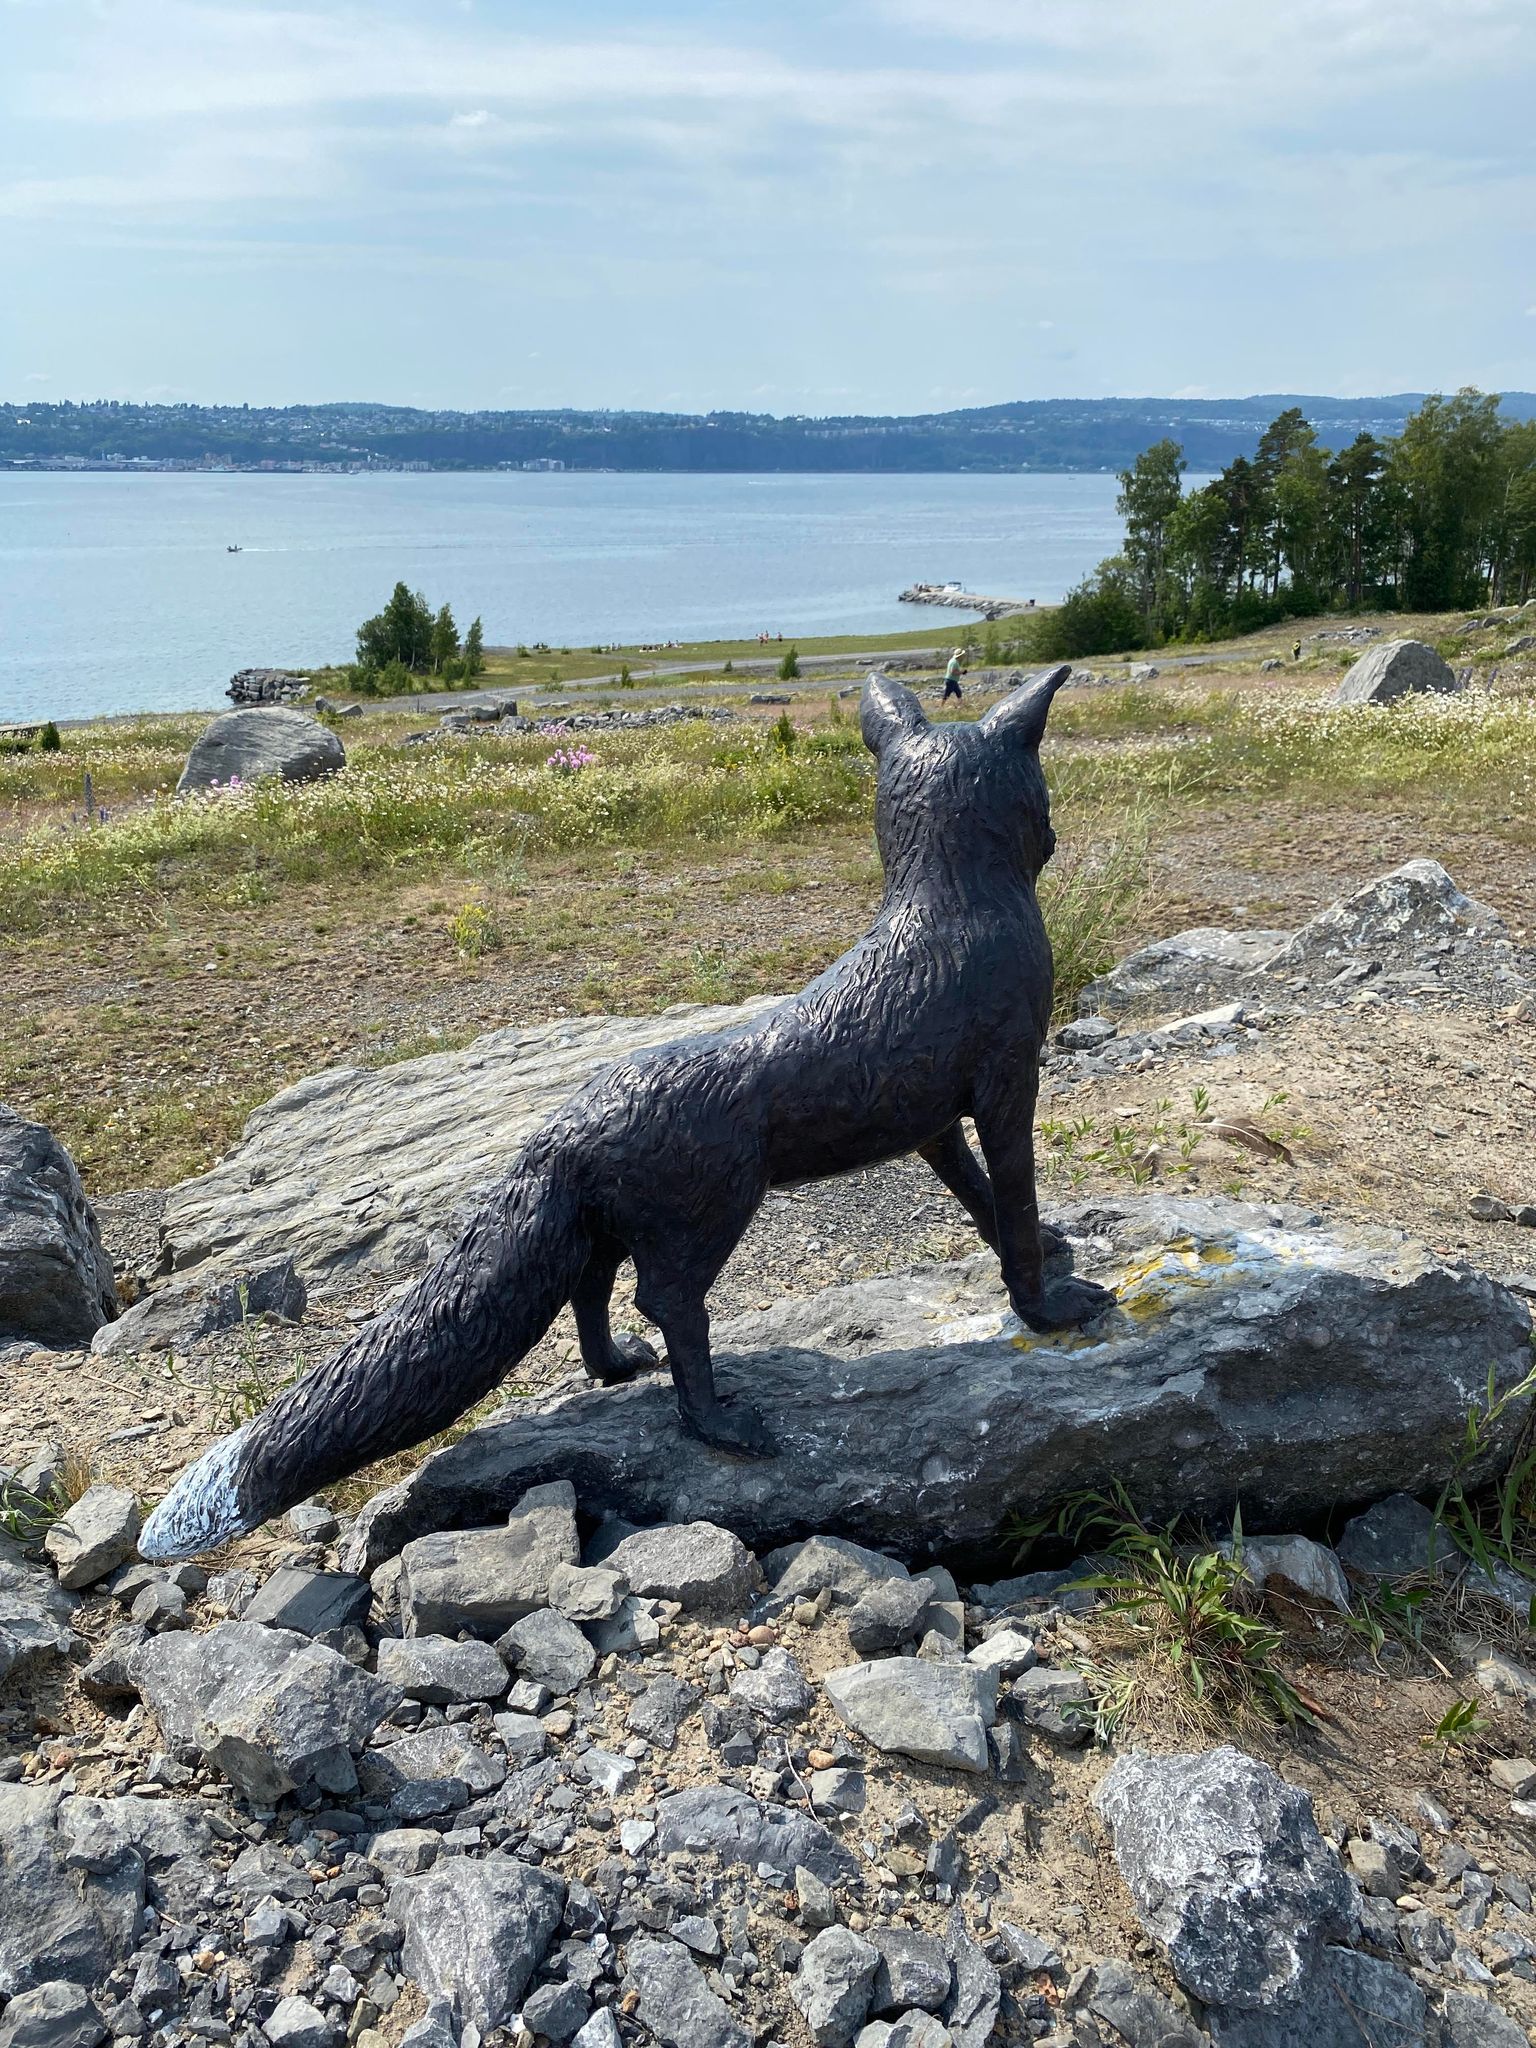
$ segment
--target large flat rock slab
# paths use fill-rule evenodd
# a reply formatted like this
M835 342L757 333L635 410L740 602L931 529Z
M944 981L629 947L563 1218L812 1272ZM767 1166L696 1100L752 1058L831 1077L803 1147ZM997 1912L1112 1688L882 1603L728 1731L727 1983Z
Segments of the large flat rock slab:
M418 1270L447 1244L512 1160L529 1133L601 1069L647 1048L740 1026L775 1000L764 997L738 1006L681 1005L645 1018L592 1017L492 1032L458 1052L434 1054L375 1070L333 1068L294 1084L251 1114L239 1146L211 1171L170 1191L162 1225L163 1259L172 1272L195 1268L206 1283L291 1255L313 1295L363 1276L393 1278Z
M349 1541L352 1568L369 1568L424 1531L502 1521L528 1485L569 1478L585 1511L611 1510L637 1521L718 1521L760 1550L821 1530L914 1556L990 1543L1008 1512L1039 1513L1075 1490L1121 1480L1144 1513L1228 1515L1239 1502L1248 1529L1293 1529L1352 1503L1435 1488L1450 1471L1491 1366L1501 1387L1517 1381L1530 1360L1527 1306L1491 1281L1391 1231L1323 1225L1300 1210L1153 1196L1081 1205L1058 1218L1075 1242L1079 1269L1116 1284L1118 1306L1089 1331L1036 1337L1010 1315L992 1255L832 1289L718 1326L717 1375L724 1389L755 1400L778 1439L779 1455L760 1463L731 1459L683 1435L666 1375L607 1390L570 1385L514 1404L369 1504ZM1482 1471L1508 1456L1523 1423L1524 1403L1514 1403L1488 1435Z

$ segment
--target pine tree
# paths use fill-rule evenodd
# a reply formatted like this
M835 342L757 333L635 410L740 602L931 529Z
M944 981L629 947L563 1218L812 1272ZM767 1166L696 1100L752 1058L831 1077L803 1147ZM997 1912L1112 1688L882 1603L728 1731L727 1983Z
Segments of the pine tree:
M397 583L384 609L357 629L357 663L366 670L381 670L396 660L414 673L425 672L431 660L434 619L422 594L412 593L403 581Z
M445 603L435 617L432 628L430 644L431 669L434 674L442 676L460 652L459 637L450 606Z
M472 678L484 672L486 664L483 649L483 631L481 618L477 615L472 621L464 637L462 655L465 677Z
M1180 503L1182 475L1186 466L1180 444L1165 438L1139 454L1132 468L1119 473L1120 492L1116 508L1126 522L1125 556L1139 574L1142 611L1149 623L1157 624L1165 602L1168 526Z

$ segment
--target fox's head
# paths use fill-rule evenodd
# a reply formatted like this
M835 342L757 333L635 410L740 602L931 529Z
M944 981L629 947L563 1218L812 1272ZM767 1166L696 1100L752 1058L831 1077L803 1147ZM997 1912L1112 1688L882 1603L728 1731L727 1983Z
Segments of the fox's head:
M871 675L861 697L861 732L878 762L876 834L888 880L916 878L939 863L984 879L1000 870L1031 884L1054 850L1048 794L1038 755L1052 699L1071 672L1065 663L1029 680L977 721L930 724L915 694L882 674Z

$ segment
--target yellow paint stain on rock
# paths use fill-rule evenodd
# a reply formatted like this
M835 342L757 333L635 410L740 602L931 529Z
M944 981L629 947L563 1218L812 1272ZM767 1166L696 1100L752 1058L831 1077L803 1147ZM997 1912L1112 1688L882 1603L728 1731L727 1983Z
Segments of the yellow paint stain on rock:
M1244 1266L1245 1262L1231 1245L1215 1242L1198 1242L1188 1237L1172 1241L1125 1268L1114 1284L1117 1307L1132 1323L1145 1323L1168 1311L1179 1297L1214 1283L1222 1269ZM1061 1352L1100 1348L1113 1338L1102 1333L1091 1337L1078 1330L1047 1333L1020 1332L1009 1339L1014 1349L1025 1352L1040 1349Z
M1115 1287L1119 1308L1134 1321L1144 1322L1166 1311L1178 1297L1213 1281L1215 1274L1206 1269L1231 1267L1240 1263L1232 1247L1216 1243L1198 1243L1188 1238L1174 1241L1124 1271Z

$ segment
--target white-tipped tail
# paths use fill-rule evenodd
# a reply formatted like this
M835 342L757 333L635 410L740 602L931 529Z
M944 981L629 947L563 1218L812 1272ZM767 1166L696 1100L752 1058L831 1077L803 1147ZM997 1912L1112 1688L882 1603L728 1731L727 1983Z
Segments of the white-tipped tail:
M217 1443L183 1474L145 1523L139 1537L139 1554L147 1561L161 1563L188 1558L211 1549L247 1528L233 1479L241 1445L252 1425L248 1423Z

